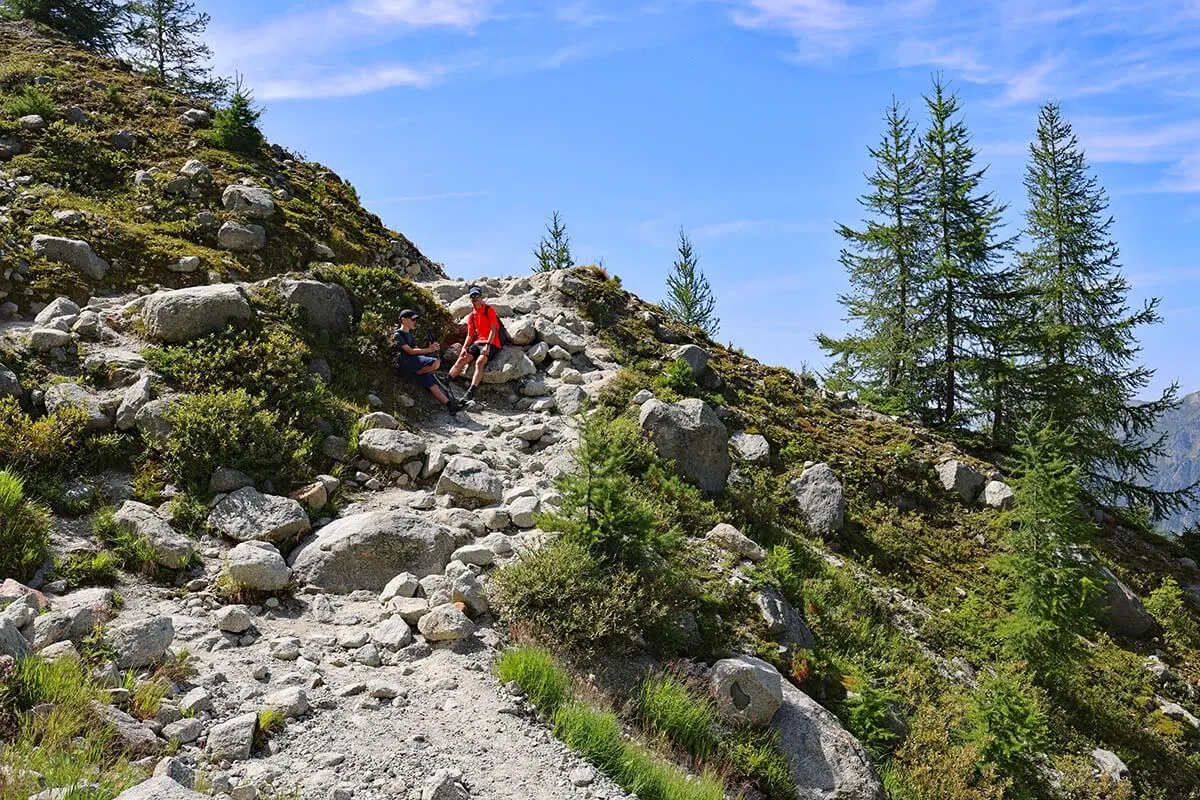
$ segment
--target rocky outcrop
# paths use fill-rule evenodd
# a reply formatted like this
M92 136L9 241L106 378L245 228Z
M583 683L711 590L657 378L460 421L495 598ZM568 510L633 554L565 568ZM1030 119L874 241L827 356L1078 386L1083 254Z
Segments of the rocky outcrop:
M218 248L235 252L255 252L266 247L267 237L266 231L261 225L245 224L231 220L222 224L217 233Z
M274 199L270 191L262 188L240 185L229 185L222 194L222 203L225 209L255 219L267 219L274 215L276 209Z
M264 494L248 486L230 493L218 503L208 517L208 524L230 538L239 541L257 540L271 542L281 542L306 533L310 527L308 516L299 502L290 498Z
M1099 571L1104 583L1103 589L1105 594L1102 602L1104 609L1101 614L1101 620L1109 631L1119 636L1137 639L1147 636L1156 630L1157 626L1153 618L1145 609L1139 597L1107 568L1102 566Z
M115 800L208 800L208 796L187 788L168 777L162 776L157 776L124 791L117 796Z
M726 523L720 523L706 534L706 538L722 549L732 553L739 557L755 562L760 562L766 559L766 552L758 545L743 534L735 527Z
M172 619L166 616L159 616L118 625L110 629L108 633L109 642L116 654L115 661L118 669L125 669L146 667L162 659L174 638L174 630Z
M277 591L283 589L291 582L292 572L283 557L274 546L267 542L247 541L236 546L228 553L226 571L230 578L238 587L261 591Z
M499 476L483 462L466 456L453 456L443 470L436 487L437 494L448 494L460 501L476 504L484 504L498 502L502 497L504 486Z
M1006 510L1012 507L1015 501L1015 493L1009 485L1001 481L993 480L988 482L979 498L979 502L991 508L1002 510Z
M792 774L800 800L883 800L884 793L867 754L860 743L844 729L836 717L790 683L782 681L783 701L769 725L779 733L780 748L791 764Z
M217 284L162 292L149 296L144 303L142 315L148 337L167 343L180 343L221 330L231 323L247 322L254 314L240 287L230 284Z
M344 335L349 331L354 317L355 311L348 292L341 285L324 283L314 280L282 279L275 284L275 288L281 299L302 309L304 323L312 330L323 331L335 336Z
M87 277L97 281L103 280L109 268L109 264L98 256L86 241L46 235L36 235L32 241L32 249L35 254L52 261L69 265Z
M656 399L647 400L639 410L639 424L644 434L655 446L661 456L674 460L679 473L707 492L718 493L724 490L731 467L728 449L728 432L714 411L702 399L690 398L674 404L668 404Z
M946 491L954 491L963 503L969 504L974 502L986 480L980 472L968 464L958 460L951 459L938 464L936 469L938 477Z
M385 427L374 427L361 432L358 439L359 451L364 457L377 464L398 465L419 457L426 451L426 444L423 438L407 431L396 430Z
M148 544L153 554L156 563L169 569L180 569L187 564L193 553L193 546L191 540L174 530L158 513L153 507L134 501L126 501L113 516L116 521L127 526Z
M774 667L758 658L744 655L719 661L713 665L710 678L711 690L719 712L725 720L736 724L765 725L775 716L783 701L782 677Z
M358 590L378 591L399 573L410 572L419 577L441 573L449 561L455 545L450 532L419 517L401 512L367 512L337 519L306 540L289 556L289 564L301 580L332 592L346 593Z
M55 384L47 388L45 394L45 404L48 412L53 413L63 408L72 407L83 411L87 419L86 432L101 432L109 430L112 426L112 420L100 397L87 388L73 382L64 382Z
M760 434L750 434L743 432L737 432L731 438L731 443L738 458L752 464L767 464L770 460L770 446L768 440Z
M817 536L830 536L843 528L846 508L844 490L836 475L828 464L821 463L806 468L800 477L789 483L789 488L811 533Z

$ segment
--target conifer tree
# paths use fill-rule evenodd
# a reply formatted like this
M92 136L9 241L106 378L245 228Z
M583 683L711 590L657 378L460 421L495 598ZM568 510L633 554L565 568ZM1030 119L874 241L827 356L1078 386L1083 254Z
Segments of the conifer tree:
M251 91L244 87L241 76L235 76L234 91L227 106L218 110L214 117L212 128L204 133L207 139L216 146L248 155L255 155L260 151L266 141L257 125L263 111L255 105Z
M1004 631L1006 646L1017 659L1028 661L1036 672L1043 675L1068 662L1071 653L1077 651L1078 637L1089 633L1095 624L1089 607L1099 592L1085 557L1095 535L1095 524L1085 516L1080 503L1082 473L1069 457L1075 446L1071 436L1048 426L1025 428L1018 447L1018 479L1008 553L1002 564L1013 581L1013 614Z
M126 36L127 49L131 60L137 68L155 75L167 86L193 96L212 99L223 99L229 87L229 80L213 77L209 64L213 51L201 40L210 19L209 14L195 11L195 4L186 0L134 0L125 7L130 21Z
M548 238L544 236L533 252L537 261L535 271L543 272L561 269L568 269L574 266L574 262L570 252L569 241L565 225L560 216L559 212L555 211L547 228Z
M1156 400L1141 403L1138 398L1153 376L1153 371L1138 363L1137 329L1160 321L1157 297L1131 309L1128 300L1130 285L1120 274L1118 247L1109 235L1112 224L1106 194L1089 170L1077 140L1056 103L1041 108L1036 139L1031 145L1025 183L1028 194L1027 231L1031 249L1020 254L1018 266L1022 285L1036 300L1034 363L1029 383L1035 409L1072 437L1071 458L1081 467L1094 500L1109 504L1129 504L1145 507L1157 518L1192 501L1195 485L1176 492L1158 492L1147 486L1155 458L1162 452L1163 440L1152 433L1159 416L1176 405L1176 386L1171 386Z
M710 286L704 274L700 269L691 242L682 228L679 233L678 258L673 264L672 271L667 277L668 295L662 306L678 322L700 328L711 338L716 336L720 327L720 320L715 314L715 300Z
M861 229L839 224L838 233L847 242L838 259L848 271L852 292L840 297L849 321L858 323L857 331L839 340L820 334L817 341L827 352L842 359L838 370L865 401L892 411L908 411L923 405L916 368L927 345L929 325L919 312L927 287L927 252L924 217L922 169L916 142L915 126L895 99L885 113L885 131L879 146L868 149L876 168L867 178L871 190L858 200L870 215Z
M120 5L112 0L0 0L0 15L18 19L27 19L50 27L78 44L106 55L114 53L118 38L118 24L121 11Z
M975 168L975 154L966 125L959 117L958 97L948 91L939 76L934 78L933 95L924 97L931 121L921 143L925 212L929 238L929 290L924 302L931 315L929 322L935 332L934 345L925 368L925 378L935 411L932 421L951 425L971 410L967 404L973 367L987 333L979 327L976 313L983 302L990 302L1003 292L1003 281L992 271L1012 242L996 239L1005 207L980 188L986 168Z

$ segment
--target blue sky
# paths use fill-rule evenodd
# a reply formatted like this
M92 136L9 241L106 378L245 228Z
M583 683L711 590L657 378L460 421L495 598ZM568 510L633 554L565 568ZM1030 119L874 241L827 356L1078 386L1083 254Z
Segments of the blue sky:
M990 164L986 186L1009 204L1007 230L1018 232L1024 207L1023 169L1040 102L1060 100L1111 200L1122 261L1138 297L1162 295L1165 323L1143 333L1145 362L1157 369L1156 387L1177 379L1185 391L1200 389L1200 362L1191 351L1200 333L1200 32L1200 2L1142 0L1007 0L1003 4L947 0L648 0L642 3L540 3L497 0L319 0L258 2L199 0L212 17L209 36L220 72L241 71L267 110L262 123L269 138L328 165L357 187L364 203L457 277L526 273L550 212L562 212L579 263L601 260L642 298L661 300L681 226L689 233L717 297L722 339L771 364L824 366L813 335L845 329L836 295L846 289L834 221L854 223L869 161L865 149L879 139L883 109L894 94L919 118L932 71L941 71L959 93L982 164Z

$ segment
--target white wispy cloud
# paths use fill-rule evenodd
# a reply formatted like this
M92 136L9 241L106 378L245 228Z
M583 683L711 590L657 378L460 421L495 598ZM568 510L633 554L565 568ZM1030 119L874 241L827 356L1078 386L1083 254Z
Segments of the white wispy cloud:
M351 71L338 71L332 74L286 79L267 79L260 82L255 90L257 96L265 100L284 100L358 96L397 87L429 88L452 70L445 66L415 67L400 65L375 65Z
M491 194L491 190L474 190L470 191L457 191L422 194L406 195L373 199L363 202L367 207L388 204L435 201L453 199L460 199L486 196Z
M1163 0L965 0L728 0L730 21L744 29L787 34L796 45L792 58L833 68L921 68L944 71L949 78L989 87L991 106L1026 107L1052 99L1072 102L1073 111L1093 105L1110 108L1125 98L1153 111L1136 120L1109 120L1102 126L1077 125L1092 160L1162 165L1163 180L1155 188L1164 191L1199 191L1200 185L1200 137L1191 97L1200 73L1200 3Z

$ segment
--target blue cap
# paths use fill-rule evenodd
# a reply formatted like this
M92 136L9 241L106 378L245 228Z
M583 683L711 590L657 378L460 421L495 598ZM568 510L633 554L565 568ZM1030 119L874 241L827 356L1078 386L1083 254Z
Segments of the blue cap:
M483 293L481 288L477 286L471 286L468 292L468 297L473 297L482 296Z

